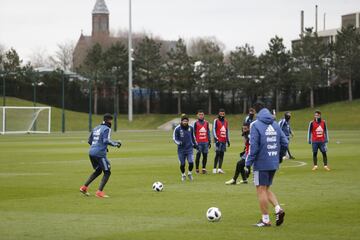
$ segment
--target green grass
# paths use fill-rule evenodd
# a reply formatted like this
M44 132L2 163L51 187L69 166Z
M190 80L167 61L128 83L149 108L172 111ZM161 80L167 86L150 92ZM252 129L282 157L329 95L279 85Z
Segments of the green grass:
M278 240L329 239L358 239L360 204L359 176L360 131L330 131L332 141L329 145L329 161L332 171L326 172L321 168L316 172L311 172L311 153L310 146L304 142L306 132L297 131L291 146L296 159L307 164L301 167L294 167L299 163L291 160L285 161L276 175L273 189L287 213L284 226L259 229L250 226L260 218L254 185L225 186L224 182L231 178L241 145L240 132L234 131L232 135L232 144L225 156L224 167L226 175L204 175L196 176L194 181L181 183L175 147L171 140L171 132L145 131L124 131L113 135L113 139L123 139L123 147L119 149L110 149L109 156L112 162L112 175L105 190L112 197L108 199L98 199L94 196L84 197L78 191L79 187L92 171L87 156L87 134L83 133L40 135L11 135L0 136L0 182L1 186L0 211L0 239L167 239L202 239L274 239ZM205 217L206 209L214 205L221 209L223 217L219 223L208 223ZM162 181L165 185L164 191L160 193L153 192L151 186L154 181ZM99 179L91 187L91 193L95 192ZM209 165L213 162L214 153L211 149Z
M300 130L306 130L309 122L313 117L313 113L315 109L321 109L323 117L327 122L329 130L360 130L360 100L356 100L352 102L339 102L320 106L314 109L308 108L300 110L292 111L293 116L291 122L293 129ZM121 114L118 123L119 129L125 130L144 129L157 129L157 127L170 120L180 116L172 114L166 114L134 115L134 120L131 124L127 120L127 115ZM66 118L66 131L88 131L88 114L71 111L66 110L65 114ZM52 108L52 124L51 128L53 132L61 131L61 109L57 108ZM227 115L231 129L235 129L239 130L246 115L238 114L236 115ZM7 97L7 106L33 106L32 102L15 98ZM93 115L93 127L101 121L101 116L97 115ZM277 113L278 120L282 117L284 112ZM207 119L211 121L216 117L215 116L207 116ZM191 117L195 117L195 115L190 115Z

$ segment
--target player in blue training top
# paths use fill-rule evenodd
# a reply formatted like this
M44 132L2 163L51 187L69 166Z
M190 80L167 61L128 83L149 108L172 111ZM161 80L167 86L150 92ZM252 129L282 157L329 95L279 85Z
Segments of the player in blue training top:
M97 191L96 196L101 198L108 197L103 190L111 174L111 168L109 160L107 158L107 149L108 145L113 146L119 148L121 147L121 141L112 141L110 138L111 133L112 115L107 113L103 118L103 123L94 128L91 133L88 140L89 146L90 144L89 156L91 163L95 171L93 172L85 183L80 189L80 192L89 196L88 187L103 171L104 174Z
M185 169L185 161L187 160L189 165L188 168L188 177L191 182L193 180L192 171L194 165L193 158L193 148L198 149L197 143L194 137L194 131L192 126L189 126L189 119L184 113L181 118L181 123L174 129L173 136L173 140L178 147L177 148L178 156L180 164L181 176L181 180L184 181L186 180Z
M290 143L290 136L292 136L293 138L294 135L291 128L290 124L291 112L287 111L284 115L284 118L279 121L279 125L281 129L287 138ZM295 159L290 152L289 148L289 144L287 148L287 153L289 154L289 158L291 159Z
M280 206L274 193L270 189L276 171L279 167L279 163L285 148L286 149L288 142L286 137L275 120L273 116L268 109L265 108L263 103L257 102L254 107L257 113L256 121L252 122L250 128L250 149L246 159L246 169L253 165L254 184L255 184L261 212L262 214L262 219L254 226L261 227L271 226L268 211L268 204L270 203L275 207L276 219L276 225L278 226L282 224L284 220L285 213Z
M255 121L255 110L254 108L250 108L249 111L249 112L244 121L244 123L251 124L251 122Z

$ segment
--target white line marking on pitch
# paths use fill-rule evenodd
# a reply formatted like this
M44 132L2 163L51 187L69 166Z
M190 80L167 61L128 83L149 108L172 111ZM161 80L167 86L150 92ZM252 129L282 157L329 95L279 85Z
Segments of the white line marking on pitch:
M52 175L49 173L0 173L0 177L9 177L24 176L39 176Z
M297 167L301 167L307 165L307 163L305 162L299 161L291 160L289 161L294 162L298 163L298 164L290 166L283 166L280 168L284 168Z

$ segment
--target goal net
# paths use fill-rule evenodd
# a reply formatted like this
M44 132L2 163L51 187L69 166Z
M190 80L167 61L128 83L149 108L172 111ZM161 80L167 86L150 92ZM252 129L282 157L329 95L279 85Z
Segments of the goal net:
M28 133L50 133L51 119L51 107L16 107L6 106L4 107L0 107L0 134L5 134Z

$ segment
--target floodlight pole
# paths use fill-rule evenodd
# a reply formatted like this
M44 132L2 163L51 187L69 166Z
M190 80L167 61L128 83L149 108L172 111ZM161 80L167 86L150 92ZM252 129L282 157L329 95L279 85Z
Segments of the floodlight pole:
M37 84L36 78L36 74L34 77L33 73L31 76L33 77L33 82L34 86L33 91L33 106L36 107L36 82Z
M65 133L65 73L63 70L62 75L62 133Z
M118 110L118 96L117 81L117 77L116 75L117 71L121 68L114 66L112 69L112 75L114 84L113 89L114 87L114 96L113 94L114 100L114 121L113 119L114 125L114 132L118 131L117 130L117 126Z
M89 132L93 131L92 130L92 80L93 79L89 78L89 84L88 82L89 86L88 85L89 89L89 112L88 127Z
M5 78L4 74L0 75L2 76L2 80L3 90L2 95L3 93L3 106L6 106L6 93L5 82Z
M132 29L131 4L131 0L129 0L129 22L128 41L128 86L128 118L129 122L132 122L133 118L133 101L132 90L133 86L132 85L133 81L132 70Z

